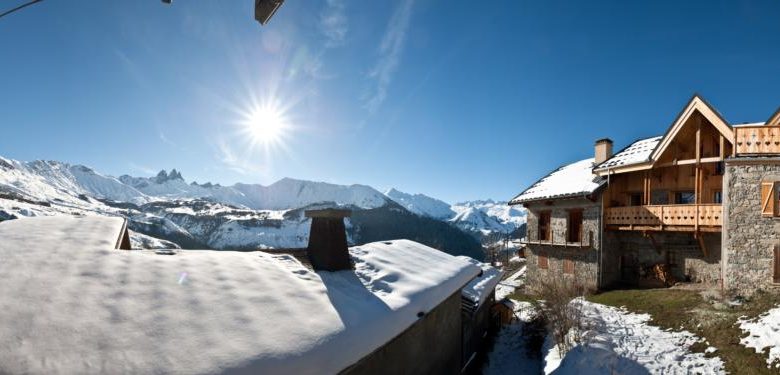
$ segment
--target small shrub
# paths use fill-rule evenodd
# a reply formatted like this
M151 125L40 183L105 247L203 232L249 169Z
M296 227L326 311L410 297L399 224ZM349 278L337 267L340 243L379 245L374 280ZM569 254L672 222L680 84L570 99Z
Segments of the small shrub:
M547 323L547 327L561 355L583 341L582 334L585 330L582 307L583 307L583 299L579 298L585 295L586 289L579 283L570 279L550 278L541 282L538 288L539 298L543 300L540 306L540 311Z

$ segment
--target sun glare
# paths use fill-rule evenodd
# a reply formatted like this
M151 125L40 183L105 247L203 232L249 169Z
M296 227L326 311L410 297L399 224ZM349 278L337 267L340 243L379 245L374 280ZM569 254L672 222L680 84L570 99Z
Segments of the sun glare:
M245 124L248 132L255 143L272 144L280 141L288 127L282 112L271 106L264 106L254 110L249 116Z

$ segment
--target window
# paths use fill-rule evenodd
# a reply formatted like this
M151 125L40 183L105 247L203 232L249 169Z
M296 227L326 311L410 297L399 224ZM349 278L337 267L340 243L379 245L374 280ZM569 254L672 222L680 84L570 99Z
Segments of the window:
M551 211L540 211L538 217L539 215L538 224L538 239L541 241L551 241L551 227L550 223L551 217Z
M722 191L718 190L715 190L713 193L713 203L720 204L722 204Z
M679 192L675 192L675 204L691 204L695 203L695 193L692 191L677 191Z
M655 205L659 205L668 204L669 202L669 194L667 190L653 190L651 193L651 204Z
M762 216L766 217L770 217L777 216L777 203L776 182L772 181L763 181L760 188L761 194L761 210Z
M582 234L583 212L580 208L575 210L570 210L569 212L567 234L567 242L573 243L577 243L581 242L582 238Z
M565 274L569 274L573 275L574 273L575 262L573 260L569 259L564 259L563 262L563 273Z
M628 205L631 206L641 206L642 204L642 194L640 193L631 193L630 192L628 201L629 200Z
M539 253L537 257L537 264L540 269L548 269L549 267L548 259L545 253Z

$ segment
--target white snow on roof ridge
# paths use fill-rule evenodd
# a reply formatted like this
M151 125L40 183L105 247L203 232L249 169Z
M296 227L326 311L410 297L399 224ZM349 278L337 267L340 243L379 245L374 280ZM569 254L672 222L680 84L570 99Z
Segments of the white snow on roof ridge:
M510 204L514 204L536 200L584 195L592 193L604 183L604 179L593 174L592 171L594 158L588 158L560 167L540 180L510 201Z
M304 267L292 256L253 252L194 250L179 251L176 255L160 255L144 250L133 251L113 250L114 243L96 235L97 241L85 239L101 229L100 220L70 219L59 229L36 224L47 217L0 222L0 274L3 280L0 296L0 373L99 373L107 369L119 373L211 373L239 370L251 373L288 373L305 374L338 373L399 335L451 295L456 293L480 272L469 262L408 240L372 243L349 249L355 264L355 271L315 272ZM36 229L19 231L21 224Z
M487 299L493 292L500 281L504 273L500 270L487 263L483 263L469 257L463 256L458 257L481 268L482 272L462 289L462 295L480 306L484 304Z
M634 164L644 162L649 160L650 156L659 142L660 142L663 136L653 136L655 137L644 138L633 142L625 148L597 166L595 169L603 169Z
M738 127L757 126L762 126L766 125L766 122L762 121L761 122L743 123L737 124L733 124L730 126L734 127Z

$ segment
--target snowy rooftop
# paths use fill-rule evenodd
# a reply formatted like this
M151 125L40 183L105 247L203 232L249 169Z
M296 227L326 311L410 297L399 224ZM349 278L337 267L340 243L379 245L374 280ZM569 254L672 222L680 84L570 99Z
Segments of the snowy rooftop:
M644 162L649 160L651 155L655 148L662 138L662 136L653 137L637 140L625 148L597 166L596 169L605 169L634 164Z
M481 306L493 292L503 275L502 271L493 267L489 264L480 262L471 258L463 256L458 257L481 268L482 272L467 285L462 290L462 295Z
M605 181L605 179L597 176L592 173L594 158L589 158L559 168L543 178L514 198L508 203L515 204L537 200L568 197L590 194L600 187Z
M108 235L119 219L57 217L10 220L0 224L0 345L0 373L208 373L223 372L320 374L338 372L375 350L417 322L419 312L429 312L449 296L457 292L481 271L465 260L407 240L373 243L349 249L355 265L355 271L315 272L307 269L290 255L255 252L210 251L180 251L174 255L159 255L146 250L130 251L113 249L115 238Z

